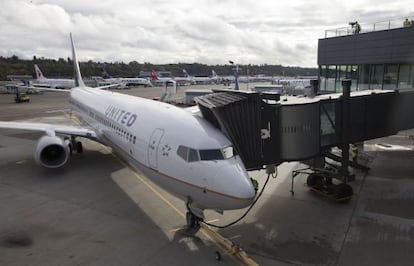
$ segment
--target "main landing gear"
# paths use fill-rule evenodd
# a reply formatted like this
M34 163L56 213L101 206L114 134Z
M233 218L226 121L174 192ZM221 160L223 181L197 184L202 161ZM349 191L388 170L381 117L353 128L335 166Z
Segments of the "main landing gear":
M78 141L77 141L75 136L71 136L69 141L69 137L65 136L67 137L64 137L66 144L67 142L70 150L70 154L71 156L73 154L73 150L74 148L77 153L83 153L83 146L82 142Z
M71 136L71 143L72 147L74 147L77 153L83 153L83 147L82 142L78 141L77 141L75 136Z

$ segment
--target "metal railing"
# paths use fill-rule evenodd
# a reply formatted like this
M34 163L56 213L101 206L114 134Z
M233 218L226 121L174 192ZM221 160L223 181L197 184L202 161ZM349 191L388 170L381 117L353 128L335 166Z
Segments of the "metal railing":
M411 23L410 27L414 27L414 17L405 17L404 18L396 19L385 21L380 21L380 22L360 24L361 29L359 33L363 33L387 30L399 28L403 28L404 26L404 20L407 18L410 22ZM350 35L354 34L354 28L350 25L346 27L325 30L325 38L329 38L334 37Z

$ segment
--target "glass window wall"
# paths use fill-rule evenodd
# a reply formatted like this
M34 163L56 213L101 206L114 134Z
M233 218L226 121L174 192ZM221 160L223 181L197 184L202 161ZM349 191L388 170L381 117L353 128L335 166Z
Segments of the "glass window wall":
M384 65L380 64L381 65L372 65L372 69L370 77L370 84L369 89L382 89L383 81Z
M393 64L387 65L386 63L384 73L384 80L383 89L395 89L397 88L398 72L399 67L398 64Z
M320 78L321 82L320 87L320 91L331 92L341 92L342 88L341 81L344 79L351 79L352 83L351 88L352 91L358 90L377 89L393 89L414 90L414 64L364 64L362 65L330 65L320 66Z
M370 81L370 73L371 69L370 65L362 65L359 69L359 75L358 86L358 90L365 90L369 89Z
M326 91L335 91L335 87L336 73L336 66L334 65L331 65L327 66L327 71L326 69L327 74L326 85Z
M398 89L400 89L402 90L411 88L412 86L410 83L410 65L406 64L402 65L400 65L400 68L398 74Z

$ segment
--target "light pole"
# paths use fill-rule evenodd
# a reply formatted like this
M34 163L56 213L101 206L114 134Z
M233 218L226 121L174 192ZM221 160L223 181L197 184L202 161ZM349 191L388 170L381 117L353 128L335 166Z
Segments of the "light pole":
M236 68L232 68L233 72L234 70L235 84L235 90L239 90L238 77L239 66L236 63ZM234 62L230 60L229 59L229 62L233 67L234 63Z

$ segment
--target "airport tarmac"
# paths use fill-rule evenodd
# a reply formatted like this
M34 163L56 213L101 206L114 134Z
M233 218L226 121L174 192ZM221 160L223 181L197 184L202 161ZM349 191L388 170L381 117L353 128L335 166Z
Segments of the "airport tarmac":
M112 154L110 149L88 140L83 141L85 149L84 154L75 154L65 168L52 171L37 166L33 160L33 148L39 134L8 130L0 130L0 265L236 265L241 264L218 245L208 232L203 229L195 233L179 229L185 224L185 208L184 203L165 192L138 173L134 172ZM291 171L304 166L294 162L280 165L276 179L271 178L262 196L249 214L240 222L228 228L214 230L239 245L258 265L412 265L414 253L414 130L402 132L398 135L366 142L364 156L371 170L368 174L356 171L356 182L351 183L356 194L349 203L339 204L310 190L304 184L307 178L301 174L294 179L295 195L290 194ZM24 120L59 123L76 123L68 114L68 94L47 92L42 95L32 95L30 103L14 104L13 95L0 95L0 121ZM218 225L227 224L242 215L245 210L224 212L224 216L209 210L206 214L206 219ZM119 91L149 98L161 95L161 88L140 88ZM267 176L263 170L249 173L263 186ZM223 256L221 261L215 261L215 251L220 251ZM187 88L195 88L191 86L180 88L179 94ZM208 86L196 86L203 89Z

